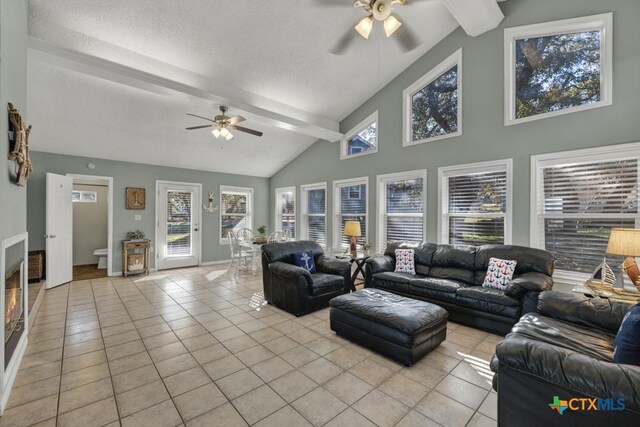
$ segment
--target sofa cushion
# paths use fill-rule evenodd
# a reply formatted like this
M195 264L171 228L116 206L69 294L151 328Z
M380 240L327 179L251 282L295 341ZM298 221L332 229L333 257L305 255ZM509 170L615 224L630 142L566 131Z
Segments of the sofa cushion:
M554 268L554 261L553 257L549 252L539 249L513 245L484 245L477 248L474 270L481 272L486 272L491 257L512 260L518 261L515 272L516 276L529 272L537 272L552 276Z
M438 245L432 257L431 268L429 272L430 276L460 281L470 284L474 283L475 273L474 267L476 247L464 245Z
M344 278L341 276L329 274L321 273L315 273L311 274L312 282L310 286L309 285L311 295L315 296L320 295L339 290L344 288Z
M414 249L396 249L395 253L396 257L395 268L394 272L406 273L410 274L415 275L416 271L415 270L414 253Z
M640 365L640 304L637 304L628 311L624 317L619 330L615 338L614 362L619 363Z
M513 318L517 318L520 313L520 308L518 300L505 295L503 291L498 289L475 286L469 286L456 290L456 301L458 305L486 312L493 313Z
M520 318L507 337L518 336L525 337L537 342L541 342L590 356L596 359L608 362L613 362L614 342L614 335L610 333L578 324L560 320L534 313L527 313Z
M406 273L388 272L380 272L382 273L377 273L373 275L374 279L385 281L389 281L407 284L413 279L418 276Z
M461 288L468 285L451 280L432 277L417 277L409 282L408 290L410 294L415 294L422 297L431 298L446 301L455 302L456 298L456 291Z

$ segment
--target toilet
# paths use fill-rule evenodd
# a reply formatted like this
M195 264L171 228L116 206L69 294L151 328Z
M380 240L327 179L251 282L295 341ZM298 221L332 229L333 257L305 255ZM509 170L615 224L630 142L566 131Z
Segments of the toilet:
M106 248L102 249L96 249L93 253L93 255L98 257L98 269L107 269L107 264L108 250L109 249Z

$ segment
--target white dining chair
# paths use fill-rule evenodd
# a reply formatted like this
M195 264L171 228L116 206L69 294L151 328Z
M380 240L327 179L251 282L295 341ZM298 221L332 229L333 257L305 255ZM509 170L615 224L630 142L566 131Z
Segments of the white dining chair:
M286 241L285 237L284 232L280 230L277 230L273 232L268 236L267 243L280 242L284 242Z
M247 260L253 260L253 252L252 248L246 249L241 246L234 232L231 230L228 234L228 239L231 256L231 260L227 272L231 270L234 264L236 268L236 273L242 269L247 269Z

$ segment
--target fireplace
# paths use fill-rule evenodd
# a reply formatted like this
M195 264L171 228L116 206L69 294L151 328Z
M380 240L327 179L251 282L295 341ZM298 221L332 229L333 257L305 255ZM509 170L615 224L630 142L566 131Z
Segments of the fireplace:
M24 320L23 314L24 308L23 287L25 282L24 278L25 270L24 266L25 262L21 260L5 270L5 291L4 326L5 362L5 368L8 363L18 342L23 330Z

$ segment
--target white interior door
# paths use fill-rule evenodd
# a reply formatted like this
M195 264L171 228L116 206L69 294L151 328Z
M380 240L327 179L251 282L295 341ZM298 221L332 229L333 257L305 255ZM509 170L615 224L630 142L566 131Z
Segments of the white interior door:
M72 237L73 223L72 194L73 178L56 174L46 173L46 180L46 255L47 259L46 266L47 271L46 288L48 289L71 281L73 273L72 267L73 261L72 256L73 244Z
M157 198L156 215L158 219L157 224L157 269L164 269L186 267L199 265L201 246L200 219L201 185L197 184L162 182L157 182Z

